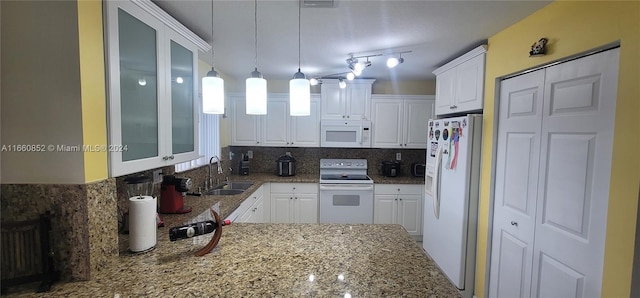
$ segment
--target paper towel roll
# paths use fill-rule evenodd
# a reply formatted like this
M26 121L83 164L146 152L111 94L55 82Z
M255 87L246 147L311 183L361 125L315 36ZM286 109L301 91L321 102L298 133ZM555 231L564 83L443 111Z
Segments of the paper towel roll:
M156 219L156 198L149 196L137 196L129 198L129 249L133 252L140 252L152 249L156 244L156 232L157 228Z

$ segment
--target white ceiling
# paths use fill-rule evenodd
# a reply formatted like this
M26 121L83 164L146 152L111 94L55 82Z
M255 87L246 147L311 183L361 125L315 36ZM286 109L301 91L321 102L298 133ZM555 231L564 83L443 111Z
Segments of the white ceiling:
M483 43L491 36L550 3L550 1L486 1L478 0L474 1L338 0L336 8L301 8L301 68L308 78L348 71L346 60L351 52L358 56L389 51L413 51L402 55L406 62L391 70L385 66L386 58L371 57L372 66L366 69L361 77L382 80L425 80L434 79L433 70L469 50ZM254 67L254 0L214 0L213 39L211 32L211 1L201 0L152 0L159 6L206 41L213 44L215 69L234 79L242 80L248 77ZM258 35L258 69L267 80L289 80L297 70L298 56L298 0L259 0L257 5ZM211 52L199 54L202 60L211 62ZM525 56L528 52L531 44L518 45ZM531 41L532 45L539 37L536 37Z

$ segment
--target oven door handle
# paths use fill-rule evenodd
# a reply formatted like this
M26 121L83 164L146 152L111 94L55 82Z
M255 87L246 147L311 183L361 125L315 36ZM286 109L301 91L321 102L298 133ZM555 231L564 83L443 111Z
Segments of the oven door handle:
M331 191L342 190L348 191L357 190L373 190L374 186L372 185L355 185L335 184L320 184L319 189L322 190L333 190Z

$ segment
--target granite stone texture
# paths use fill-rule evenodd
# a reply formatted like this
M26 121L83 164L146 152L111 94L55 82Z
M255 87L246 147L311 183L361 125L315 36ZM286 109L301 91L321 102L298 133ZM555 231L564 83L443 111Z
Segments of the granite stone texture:
M230 163L234 170L234 173L238 171L240 159L243 153L247 153L249 150L253 151L253 159L250 159L250 173L269 173L276 174L277 168L276 160L281 156L288 152L296 159L296 173L305 174L319 174L319 160L325 158L346 158L367 159L368 163L368 175L380 174L381 163L384 161L394 161L397 153L401 153L401 167L400 176L411 176L410 167L412 162L419 162L424 163L426 159L426 150L422 149L398 149L354 148L321 148L315 147L311 148L299 147L244 147L232 146L228 148L233 154L234 158Z
M210 240L211 234L173 242L161 236L156 249L145 254L123 255L108 263L105 269L94 275L90 281L54 284L51 292L41 294L25 291L10 294L16 297L345 297L347 293L352 297L460 297L459 292L443 275L431 260L400 225L297 224L235 224L223 228L220 249L202 257L197 257L193 254Z
M114 177L109 179L87 184L86 187L86 196L88 216L89 242L89 252L91 271L91 275L103 269L110 260L118 255L118 245L117 247L118 235L117 226L113 224L117 221L117 211L116 196L115 192L116 186Z
M60 185L38 184L2 184L1 192L2 221L19 221L36 218L47 211L52 212L52 235L54 254L54 267L59 271L63 280L88 280L90 276L90 247L87 196L87 185Z

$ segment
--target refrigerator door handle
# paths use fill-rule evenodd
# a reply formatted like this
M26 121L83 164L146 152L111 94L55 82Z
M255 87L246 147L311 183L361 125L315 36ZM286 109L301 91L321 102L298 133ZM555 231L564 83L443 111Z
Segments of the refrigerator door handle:
M434 214L436 219L439 219L440 207L440 195L439 197L440 189L440 183L441 167L443 150L443 146L439 146L436 153L436 158L434 171L433 190L433 208Z

